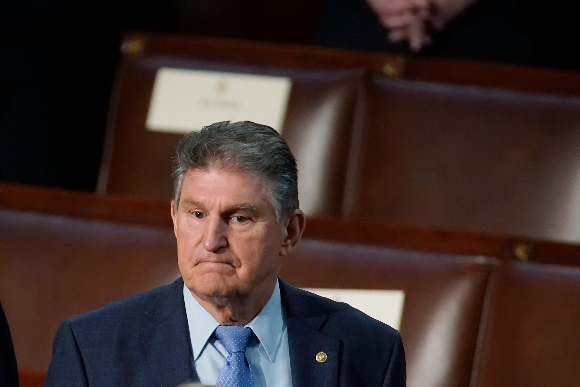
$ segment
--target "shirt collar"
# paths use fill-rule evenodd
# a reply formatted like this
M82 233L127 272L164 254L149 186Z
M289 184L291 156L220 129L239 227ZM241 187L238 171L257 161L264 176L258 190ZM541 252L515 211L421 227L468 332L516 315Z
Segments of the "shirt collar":
M284 330L286 329L281 300L280 290L278 281L277 281L272 295L267 303L259 313L247 326L250 327L258 338L270 362L274 362L278 351L281 345Z
M186 311L189 328L189 332L191 340L194 360L198 358L204 349L208 341L215 329L219 324L211 314L205 310L193 296L184 283L183 292Z
M261 348L260 352L263 352L270 362L274 362L283 337L283 332L286 328L282 308L279 284L277 281L272 295L267 303L255 318L246 326L251 328L261 344ZM189 328L194 360L197 360L207 344L213 333L219 324L211 314L201 306L184 284L183 290L184 300Z

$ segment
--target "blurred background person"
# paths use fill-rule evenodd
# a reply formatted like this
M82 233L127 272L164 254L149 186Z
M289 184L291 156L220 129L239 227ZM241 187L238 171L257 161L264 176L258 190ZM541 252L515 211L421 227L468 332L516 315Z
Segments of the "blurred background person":
M580 68L580 26L575 20L579 4L570 0L558 0L548 3L530 0L325 0L322 10L318 41L322 45L340 48L401 53L415 53L422 56L449 57L479 61L513 63L526 65L575 69Z

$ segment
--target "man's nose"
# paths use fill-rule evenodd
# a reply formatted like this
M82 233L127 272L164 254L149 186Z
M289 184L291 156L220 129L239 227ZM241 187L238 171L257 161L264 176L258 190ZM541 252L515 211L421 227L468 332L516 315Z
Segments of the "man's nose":
M220 219L210 219L206 224L208 225L204 231L204 237L203 242L204 248L208 251L213 252L217 252L221 249L226 247L228 243L227 236L227 223Z

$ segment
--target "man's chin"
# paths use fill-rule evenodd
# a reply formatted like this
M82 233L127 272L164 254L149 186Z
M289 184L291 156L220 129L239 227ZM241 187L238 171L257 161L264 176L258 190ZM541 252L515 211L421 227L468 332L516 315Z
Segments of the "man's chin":
M221 300L225 301L229 299L235 298L239 296L239 292L237 289L233 289L220 287L214 287L211 286L207 287L189 287L189 288L193 295L204 300L218 302Z
M205 292L204 297L214 299L229 299L236 296L237 292L231 291L214 291L212 292L206 293Z

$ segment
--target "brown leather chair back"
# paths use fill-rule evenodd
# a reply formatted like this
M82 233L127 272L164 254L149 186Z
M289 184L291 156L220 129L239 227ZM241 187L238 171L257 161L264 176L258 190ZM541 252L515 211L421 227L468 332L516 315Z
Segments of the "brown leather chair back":
M370 83L361 110L356 130L360 137L351 159L344 210L344 215L351 217L368 217L396 223L447 229L481 231L490 233L578 241L580 233L580 197L577 185L580 174L580 98L519 92L495 89L388 79L377 75Z
M39 213L0 209L0 294L6 313L10 317L12 335L19 368L27 370L46 371L50 362L53 338L57 328L66 318L101 306L111 301L129 296L170 282L179 276L176 258L175 238L171 229L98 220L77 218Z
M514 386L541 387L546 386L577 386L580 380L580 368L577 363L580 349L580 332L578 328L580 320L580 268L574 267L525 263L503 264L497 272L483 325L482 338L474 368L473 387Z
M98 192L126 194L169 200L171 196L171 162L180 134L154 132L146 129L146 120L157 70L163 67L231 72L238 73L290 77L292 85L282 132L298 161L301 207L309 214L336 215L340 212L356 97L364 75L364 65L369 59L348 56L336 62L332 53L315 49L287 50L274 45L245 43L184 37L148 36L128 37L124 45L126 51L118 72L102 166L99 179Z
M427 387L432 386L463 387L469 385L481 315L490 273L497 264L496 260L481 257L425 253L344 243L306 239L301 241L283 265L281 278L296 286L314 288L364 289L381 289L402 290L406 293L400 330L403 340L407 357L408 387Z

